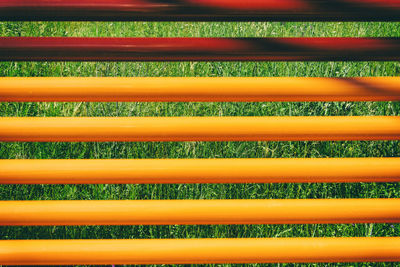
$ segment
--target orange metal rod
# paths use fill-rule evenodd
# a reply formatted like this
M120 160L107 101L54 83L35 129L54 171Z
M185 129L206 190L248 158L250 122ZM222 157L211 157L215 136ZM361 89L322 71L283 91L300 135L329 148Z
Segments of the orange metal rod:
M126 78L99 78L95 77L75 78L46 77L32 78L5 77L0 79L0 101L13 101L17 102L32 101L51 101L77 102L86 101L90 102L135 101L151 102L193 101L213 102L222 101L364 101L381 101L400 100L400 77L341 78L332 78L272 77L268 78L230 77L213 78L191 77L168 77L156 78L148 77Z
M400 139L400 117L396 116L330 117L296 117L291 116L287 117L90 117L0 117L0 141L34 141L43 142L62 141L66 142L107 141L263 141L302 141L311 140L322 141L345 140L395 140Z
M302 158L281 158L279 159L134 159L74 160L70 159L64 160L0 160L0 184L120 184L131 183L135 184L176 183L295 183L318 182L400 182L400 158L312 158L308 159Z
M394 262L400 261L400 237L395 237L358 237L354 238L276 238L254 239L153 239L131 240L0 240L0 264L7 265L74 265L78 264L87 265L122 264L196 264L219 263L253 263L342 262L383 262L387 261Z
M304 200L295 199L293 200L159 200L85 201L0 201L0 225L166 225L185 224L189 225L198 224L293 224L330 223L400 223L400 199L326 199Z

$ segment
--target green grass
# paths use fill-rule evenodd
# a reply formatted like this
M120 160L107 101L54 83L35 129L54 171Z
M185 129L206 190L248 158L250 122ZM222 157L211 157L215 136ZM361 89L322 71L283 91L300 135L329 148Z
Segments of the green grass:
M230 142L142 143L0 143L0 159L17 158L38 159L57 158L258 158L301 157L400 157L400 141L384 142ZM354 184L272 184L132 185L0 185L0 200L101 199L233 199L306 198L389 198L400 197L400 183L358 183ZM95 36L132 37L136 36L185 37L281 37L285 36L334 37L348 36L361 37L400 37L400 23L210 23L80 22L65 23L61 22L1 22L0 27L0 36ZM336 77L361 76L400 76L400 62L246 62L221 62L209 63L193 62L129 63L79 62L75 63L55 62L49 63L12 62L0 64L0 76L230 76L313 76ZM400 102L327 102L323 103L0 103L0 116L276 116L289 115L293 116L380 115L400 115ZM341 224L336 225L304 225L194 226L118 226L74 227L0 227L0 239L55 239L148 238L261 237L295 237L400 236L400 224ZM377 266L367 264L332 264L328 266ZM379 266L395 266L388 262Z

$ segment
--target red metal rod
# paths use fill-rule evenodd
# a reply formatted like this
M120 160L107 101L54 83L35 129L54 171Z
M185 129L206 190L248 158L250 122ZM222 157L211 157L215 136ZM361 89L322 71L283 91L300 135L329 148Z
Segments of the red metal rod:
M177 21L221 21L225 20L242 21L264 21L268 20L309 21L315 20L320 21L358 21L363 20L400 21L400 2L396 0L251 0L245 1L233 0L187 0L173 1L151 0L68 0L62 1L40 0L0 0L0 20L7 20L140 20Z
M0 60L9 61L149 61L365 61L369 60L376 61L383 61L400 60L400 38L85 38L41 37L5 37L0 39Z

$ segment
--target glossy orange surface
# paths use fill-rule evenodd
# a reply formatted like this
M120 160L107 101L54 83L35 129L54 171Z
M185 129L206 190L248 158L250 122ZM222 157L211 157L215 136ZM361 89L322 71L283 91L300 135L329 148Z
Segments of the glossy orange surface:
M66 142L113 141L298 141L371 140L400 140L400 116L366 116L354 117L350 116L302 117L289 116L285 117L270 117L0 117L0 141L30 141L49 142L62 141Z
M400 237L356 237L354 238L276 238L254 239L167 239L159 240L155 239L131 240L0 240L0 264L7 265L63 265L86 264L94 265L111 264L196 264L219 263L266 263L291 262L295 263L302 262L380 262L387 261L391 262L400 261Z
M71 78L51 77L24 78L20 77L1 77L0 82L0 101L13 101L17 102L30 101L45 101L49 102L58 101L72 102L91 101L101 102L124 101L160 101L164 102L173 101L202 101L206 102L229 101L381 101L400 100L400 77L339 78L272 77L268 78L232 77L205 78L201 77L165 77L105 78L87 77L81 78L75 77Z
M337 223L400 223L400 199L324 199L302 200L297 199L283 200L278 200L148 200L94 201L88 200L78 201L0 201L0 225L157 225L194 224L292 224Z
M118 184L131 183L135 184L158 183L296 183L319 182L400 182L400 158L280 158L278 159L102 159L98 160L94 159L19 160L0 160L0 184L110 184Z

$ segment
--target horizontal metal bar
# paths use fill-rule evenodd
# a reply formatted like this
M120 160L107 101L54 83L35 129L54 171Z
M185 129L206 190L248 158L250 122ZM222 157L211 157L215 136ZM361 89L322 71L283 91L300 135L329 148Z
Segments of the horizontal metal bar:
M30 77L26 78L20 77L0 77L0 101L17 102L39 101L48 102L58 101L69 102L109 102L116 101L149 102L154 101L159 102L176 101L180 102L197 101L205 102L236 101L319 101L400 101L400 77L334 78L273 77L263 78L241 77L220 77L216 78L202 77L134 77L127 78L115 77L110 78L104 77Z
M59 141L67 142L112 141L242 141L301 141L314 140L318 141L357 140L400 140L400 116L365 116L355 117L349 116L301 117L289 116L287 117L0 117L0 141L54 142Z
M149 200L93 201L89 200L63 201L0 201L0 225L18 225L22 226L43 225L173 225L178 224L182 225L207 224L278 224L351 223L400 223L400 199L324 199L302 200L297 199L285 200L279 200Z
M353 238L281 238L235 239L168 239L116 240L0 240L0 264L7 265L98 265L113 264L192 264L223 263L276 263L329 262L400 262L400 237L355 237Z
M289 183L334 182L400 182L400 158L280 158L278 159L110 159L98 160L94 159L74 160L0 160L0 184L134 184L177 183Z
M1 37L0 42L0 60L7 61L368 61L389 61L400 60L400 38L90 38L36 37Z
M400 21L400 5L398 0L371 0L367 1L353 0L343 0L339 1L327 0L276 0L272 1L252 0L245 1L213 0L188 0L172 1L150 0L76 0L60 1L38 0L0 0L0 20L102 20L120 20L187 21L267 21L271 20L294 21L362 21L366 20L379 21Z

